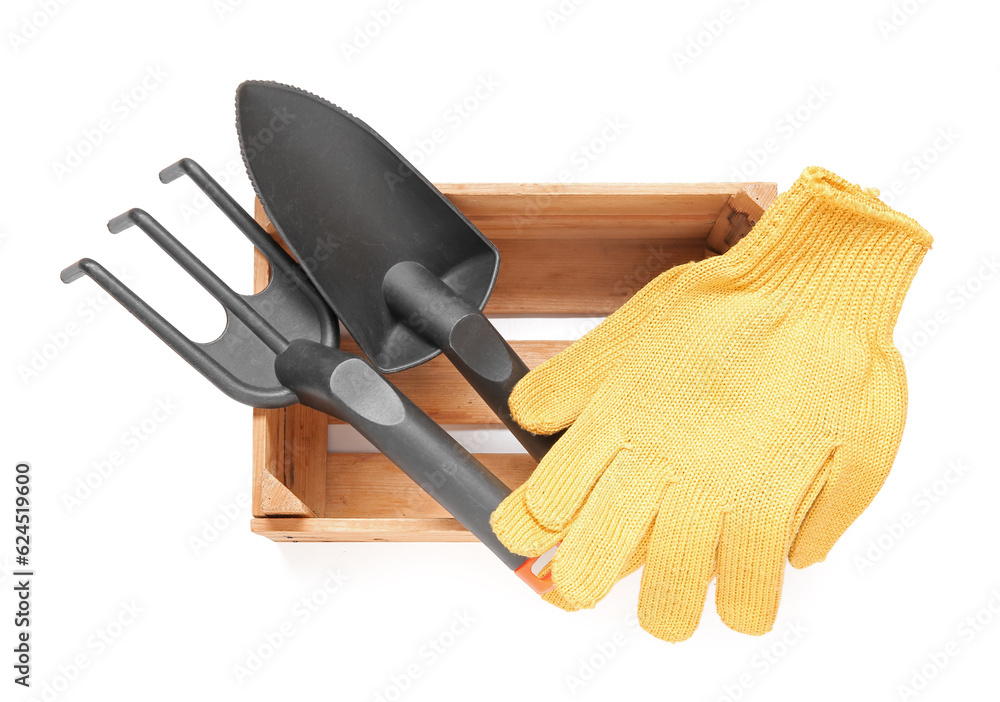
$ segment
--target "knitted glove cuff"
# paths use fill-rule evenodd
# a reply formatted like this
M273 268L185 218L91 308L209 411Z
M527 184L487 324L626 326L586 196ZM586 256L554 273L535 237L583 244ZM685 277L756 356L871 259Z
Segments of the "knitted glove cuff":
M910 217L895 210L878 198L879 190L872 188L862 188L821 167L812 166L805 169L788 193L790 200L799 199L793 196L800 193L816 200L815 205L854 214L873 225L881 224L910 238L916 243L929 249L933 242L933 238L926 229Z
M750 233L726 254L708 262L704 274L722 289L736 288L775 296L774 308L807 309L830 322L838 320L861 333L889 337L910 282L932 242L932 236L913 219L896 211L877 198L876 191L859 187L820 167L807 168L789 190L779 196L763 215Z

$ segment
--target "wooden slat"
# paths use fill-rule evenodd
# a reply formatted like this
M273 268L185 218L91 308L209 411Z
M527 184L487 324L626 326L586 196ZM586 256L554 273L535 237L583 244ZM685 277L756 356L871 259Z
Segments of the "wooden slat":
M500 421L480 397L463 378L447 358L439 356L424 364L389 376L395 385L438 423L453 424L500 425ZM515 341L510 344L529 367L533 368L567 347L571 341ZM352 353L360 353L355 341L346 335L341 347ZM330 424L341 424L340 420L330 418Z
M264 516L271 513L264 508L263 487L266 478L283 472L284 450L284 409L265 409L253 408L253 482L251 506L253 516ZM271 505L278 501L273 494L269 494L266 502ZM287 488L282 488L287 492Z
M302 516L314 516L315 512L306 507L278 477L285 475L285 409L263 409L255 408L253 412L253 454L251 510L254 516L294 514ZM269 265L260 252L255 250L254 263L254 291L258 292L265 287L269 279Z
M501 254L501 266L497 283L486 309L487 314L524 315L602 316L610 314L659 273L674 266L703 257L704 241L674 242L643 239L610 239L563 241L547 239L521 240L503 240L496 242Z
M255 197L254 204L254 218L277 243L290 255L292 255L290 250L284 240L277 236L277 232L266 213L260 200ZM266 264L266 260L262 256L262 261Z
M284 410L264 410L255 408L253 412L253 423L252 446L253 464L251 508L253 516L264 516L261 506L261 488L264 478L264 473L274 474L278 463L282 458L283 437L279 433L283 428L283 421L276 421L274 414ZM266 285L268 272L266 260L255 248L254 253L253 290L258 293ZM260 202L255 200L255 213L260 207Z
M609 314L657 274L674 265L703 257L706 239L727 203L742 187L728 182L697 184L445 184L441 191L475 222L479 221L500 250L502 263L499 278L486 310L489 314L591 316ZM258 201L255 212L270 234L275 232Z
M298 405L287 408L272 410L255 409L253 441L253 489L251 505L254 516L297 514L322 516L325 499L327 424L326 415ZM269 265L261 253L255 250L254 265L254 292L260 292L269 281ZM254 207L258 219L263 212L258 201Z
M251 530L255 533L276 541L319 542L367 542L378 541L401 542L467 542L476 541L475 537L453 518L427 519L343 519L321 518L256 518L251 520Z
M771 184L718 182L714 183L589 183L570 184L550 183L500 183L440 184L436 186L467 216L473 218L482 215L504 215L512 217L532 217L540 214L605 215L632 215L651 214L666 218L696 214L704 215L718 213L731 196L742 189Z
M624 232L629 236L663 238L704 238L717 220L722 209L733 195L743 190L760 202L769 201L776 187L773 183L723 183L686 184L609 183L599 184L521 184L513 183L441 184L437 186L457 207L489 236L500 238L534 235L545 230L549 238L558 235L570 237L617 236ZM258 201L254 216L273 234L273 229Z
M296 404L285 409L285 455L283 473L274 476L319 517L324 516L326 481L327 432L328 416L315 410Z
M776 184L758 184L752 188L741 190L732 196L723 208L715 225L709 233L705 241L706 249L714 254L725 253L751 230L776 194Z
M449 515L384 455L373 453L340 454L331 452L327 459L327 483L325 516L329 518L363 518L380 519L403 518L445 518ZM512 489L523 483L534 469L536 462L526 454L476 454L478 460Z
M749 182L741 185L740 192L744 192L755 201L762 210L766 210L778 194L777 184L772 182Z
M513 219L507 216L482 216L470 218L481 232L496 243L509 239L532 239L539 238L565 240L596 239L608 239L613 231L615 237L638 239L681 240L685 239L703 241L715 225L719 212L710 214L672 217L667 218L662 215L541 215L524 219Z
M288 488L269 473L265 472L262 477L262 482L260 488L261 496L260 505L262 514L268 516L316 517L316 513L291 492Z

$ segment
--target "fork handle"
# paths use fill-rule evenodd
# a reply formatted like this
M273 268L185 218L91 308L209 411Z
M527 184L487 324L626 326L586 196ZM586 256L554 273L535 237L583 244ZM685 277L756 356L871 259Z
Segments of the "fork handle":
M552 584L532 574L530 560L507 550L495 536L489 522L490 516L511 490L362 358L309 340L293 340L275 359L275 370L278 380L295 393L301 403L349 423L391 460L537 592L549 590Z

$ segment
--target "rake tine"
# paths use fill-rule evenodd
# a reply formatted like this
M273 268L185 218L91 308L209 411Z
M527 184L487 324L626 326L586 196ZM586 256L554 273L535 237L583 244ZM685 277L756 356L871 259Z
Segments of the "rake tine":
M62 282L69 284L84 275L90 278L180 356L225 393L241 401L248 396L248 387L228 371L197 344L193 342L140 297L100 264L90 258L84 258L64 269L60 275Z
M314 304L324 304L311 283L306 279L298 265L275 241L254 218L195 161L189 158L183 158L160 172L159 177L162 183L169 183L186 174L205 194L240 230L267 259L295 284L298 289L309 297Z
M134 208L108 221L108 228L113 233L118 233L134 225L144 232L187 272L199 282L210 294L239 319L273 351L278 354L288 346L288 341L243 298L230 287L151 216L141 209Z

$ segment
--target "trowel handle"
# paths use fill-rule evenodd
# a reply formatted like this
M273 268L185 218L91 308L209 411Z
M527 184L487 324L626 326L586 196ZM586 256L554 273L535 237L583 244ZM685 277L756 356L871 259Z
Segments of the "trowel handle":
M420 264L412 261L397 264L388 271L383 281L383 295L388 306L401 322L442 350L485 402L533 458L540 461L559 437L534 435L521 427L512 417L509 407L509 397L516 383L527 374L529 369L480 310L464 300L437 276Z
M531 560L510 552L497 539L489 523L490 516L511 490L362 358L312 341L297 339L275 358L275 373L280 382L294 392L303 404L349 423L480 540L511 569L537 592L544 592L551 588L550 580L540 578L531 571Z

